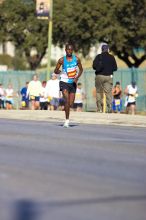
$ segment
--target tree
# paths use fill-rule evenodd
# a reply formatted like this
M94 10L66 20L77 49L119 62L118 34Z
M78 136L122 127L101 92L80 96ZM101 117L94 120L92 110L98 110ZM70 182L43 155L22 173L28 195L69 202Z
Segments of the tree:
M95 18L97 6L96 1L88 1L78 0L80 1L74 0L69 0L71 1L63 0L54 0L54 7L53 28L53 40L54 44L58 44L61 46L68 42L70 42L74 45L75 51L80 50L83 54L85 57L88 53L90 48L93 44L97 42L97 39L95 39L95 35L94 30L97 30L98 27L95 21Z
M103 0L69 0L54 0L54 28L53 37L54 43L61 45L69 41L73 41L75 48L83 52L84 56L88 54L90 47L98 42L105 42L109 43L112 51L130 67L138 67L146 58L146 4L146 0ZM138 53L139 49L142 52Z
M54 5L53 12L53 43L62 46L68 42L72 42L76 51L81 51L85 57L88 53L90 48L100 42L108 42L111 50L130 67L138 67L146 58L146 0L89 0L53 0ZM48 37L48 21L38 20L35 15L35 0L5 0L0 6L0 42L4 42L10 40L14 42L18 54L25 55L29 64L31 69L36 69L39 65L43 56L46 52ZM35 56L31 56L31 52L33 48L37 51Z
M106 7L101 9L105 14L107 10L108 12L105 20L103 16L99 27L100 31L97 34L99 40L105 41L110 44L111 50L130 67L138 67L146 58L146 21L146 0L140 0L142 1L134 0L106 0Z
M38 20L35 15L35 2L31 1L31 0L27 3L24 2L26 1L20 0L5 0L1 6L0 4L0 23L1 27L0 34L0 42L4 42L9 40L13 42L20 57L24 55L26 58L30 66L30 69L33 70L37 68L46 52L47 46L47 42L48 38L47 36L48 22L43 20ZM32 49L35 49L36 53L36 54L32 56L31 53Z

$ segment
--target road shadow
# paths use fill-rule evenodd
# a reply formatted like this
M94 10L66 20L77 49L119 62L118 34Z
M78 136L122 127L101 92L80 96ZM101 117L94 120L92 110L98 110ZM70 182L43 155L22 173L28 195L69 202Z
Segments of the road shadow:
M70 128L75 127L80 125L77 124L70 124L69 127ZM57 126L65 128L62 126L65 124L59 124Z
M133 195L129 196L114 196L102 198L83 199L65 200L54 201L42 202L35 202L28 200L20 200L16 202L15 203L13 207L13 214L11 220L41 220L44 213L47 217L48 216L47 220L49 219L49 213L51 210L58 209L62 208L67 210L67 208L72 208L80 207L86 205L89 207L91 205L97 205L104 204L113 203L130 202L134 203L132 202L146 201L146 195Z
M52 207L66 207L70 206L87 205L97 204L114 203L127 202L131 202L146 201L146 195L138 195L134 196L117 196L101 198L86 199L70 200L59 201L49 202L45 204L49 207L47 208Z
M12 220L38 220L39 218L39 206L38 204L33 202L34 201L26 200L18 200L18 201L14 203L13 210Z

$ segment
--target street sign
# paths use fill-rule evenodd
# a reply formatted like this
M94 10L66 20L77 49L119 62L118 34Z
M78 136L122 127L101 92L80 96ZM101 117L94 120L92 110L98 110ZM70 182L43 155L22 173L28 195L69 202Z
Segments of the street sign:
M50 0L36 0L36 14L38 19L49 19L50 17L51 2Z

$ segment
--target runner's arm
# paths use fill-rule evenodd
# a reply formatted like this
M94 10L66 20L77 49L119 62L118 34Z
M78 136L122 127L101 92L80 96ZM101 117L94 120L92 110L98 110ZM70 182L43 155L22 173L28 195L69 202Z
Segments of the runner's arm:
M83 69L80 59L77 57L78 64L79 72L77 76L74 81L77 82L77 81L82 74L83 70Z
M61 72L60 67L62 66L63 62L63 57L59 59L56 65L54 72L56 74L60 74Z

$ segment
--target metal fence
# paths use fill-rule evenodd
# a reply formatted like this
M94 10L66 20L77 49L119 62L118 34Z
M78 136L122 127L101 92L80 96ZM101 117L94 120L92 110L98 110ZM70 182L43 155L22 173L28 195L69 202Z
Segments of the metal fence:
M134 69L120 69L116 72L114 73L113 82L120 81L123 90L125 89L127 85L131 83L131 81L135 80L137 84L138 88L138 93L139 95L137 99L137 110L140 111L146 111L146 69L136 69L132 68ZM85 69L83 74L80 80L83 85L86 95L86 99L84 103L84 110L87 111L95 111L96 109L95 88L95 77L94 70L90 69ZM31 80L34 73L33 71L2 71L4 72L0 72L0 83L2 83L5 89L10 82L13 86L14 90L17 92L19 92L21 88L25 86L26 81L30 81ZM45 80L46 78L46 72L45 71L39 73L39 77L41 81ZM18 108L20 103L16 103L16 108ZM123 103L124 103L125 96L123 94ZM124 105L123 104L123 109L124 109Z
M0 71L0 83L2 83L4 88L7 88L8 84L12 84L14 91L15 92L19 94L20 94L20 90L25 86L26 82L32 80L32 76L36 73L33 71ZM15 97L14 98L14 107L15 109L19 109L21 104L21 96L17 96ZM39 77L41 81L42 81L46 79L46 73L44 72L40 73L39 72Z
M137 99L137 110L140 111L146 111L146 69L130 69L126 68L128 69L120 69L114 73L113 80L113 86L117 80L118 81L122 84L121 85L123 90L124 91L127 85L131 83L132 80L136 81L138 88L138 93L139 95ZM90 111L95 111L96 109L95 89L95 75L94 70L90 69L86 69L84 72L84 74L82 76L81 81L86 92L87 100L86 98L85 106L85 110ZM124 111L124 106L125 96L123 93L122 100L123 105L122 107Z
M24 87L26 82L32 80L33 73L34 74L36 73L33 71L0 71L0 83L2 83L5 89L7 87L10 82L12 84L15 91L20 91L21 88ZM46 73L44 72L40 73L39 76L40 80L44 80L46 77Z

